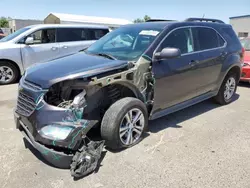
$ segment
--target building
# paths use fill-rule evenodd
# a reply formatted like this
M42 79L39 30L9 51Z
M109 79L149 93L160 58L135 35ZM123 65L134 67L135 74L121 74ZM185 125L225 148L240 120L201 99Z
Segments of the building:
M11 31L11 33L15 32L17 30L30 25L41 24L43 24L43 21L42 20L38 20L22 19L13 19L9 20L9 27Z
M230 17L230 23L234 29L236 33L238 36L239 37L249 37L250 35L250 15L244 15L242 16Z
M47 24L82 24L95 25L99 25L108 26L111 30L125 24L130 24L133 22L123 19L112 18L102 17L87 16L81 15L64 14L58 13L51 13L44 19L44 23Z

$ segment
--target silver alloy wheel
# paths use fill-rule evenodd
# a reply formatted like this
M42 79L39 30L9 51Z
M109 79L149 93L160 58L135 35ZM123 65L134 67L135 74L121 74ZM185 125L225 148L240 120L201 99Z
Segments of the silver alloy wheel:
M10 67L6 66L0 66L0 82L3 83L7 83L11 80L13 79L14 75L13 71Z
M119 131L120 137L121 142L125 145L128 146L133 144L141 137L145 124L145 119L144 115L141 110L137 108L133 108L127 112L121 122Z
M232 95L233 96L236 86L236 81L234 77L229 77L229 78L226 83L225 87L224 96L225 100L227 100L231 99Z

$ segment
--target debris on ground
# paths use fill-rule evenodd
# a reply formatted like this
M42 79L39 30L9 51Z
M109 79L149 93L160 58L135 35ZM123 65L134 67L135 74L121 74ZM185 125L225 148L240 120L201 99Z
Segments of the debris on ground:
M85 145L78 151L76 153L73 157L72 162L70 166L71 176L78 179L83 177L93 172L97 167L99 161L101 157L102 152L104 145L104 141L91 141L86 145Z

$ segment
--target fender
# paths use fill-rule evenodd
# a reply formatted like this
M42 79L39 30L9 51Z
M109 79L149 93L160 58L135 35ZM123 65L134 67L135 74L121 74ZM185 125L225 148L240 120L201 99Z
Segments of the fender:
M240 71L239 74L241 74L241 61L238 55L234 54L231 55L224 61L221 71L218 82L216 93L217 94L225 78L228 74L230 70L231 70L235 67L237 67L239 70Z

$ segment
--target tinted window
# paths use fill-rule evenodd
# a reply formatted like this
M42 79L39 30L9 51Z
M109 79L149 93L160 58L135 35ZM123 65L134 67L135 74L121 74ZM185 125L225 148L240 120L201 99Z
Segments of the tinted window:
M99 39L105 35L109 32L108 29L87 29L88 34L89 32L90 38L89 40L98 40Z
M28 36L29 37L33 37L34 41L34 44L50 43L54 43L55 41L56 34L55 29L42 29L44 30L40 30L33 33Z
M216 48L219 46L218 36L216 31L212 29L208 28L198 27L193 29L194 35L194 40L196 45L196 50L204 50Z
M0 34L4 34L1 28L0 30Z
M194 51L192 39L191 34L191 30L188 28L182 28L184 29L179 29L174 31L165 39L161 45L161 50L164 48L171 47L180 49L182 54L189 53Z
M60 28L62 29L58 29L58 35L57 41L60 42L67 42L78 41L93 40L97 40L103 36L107 33L108 33L108 29L95 29L77 28Z

